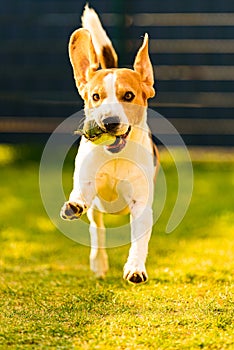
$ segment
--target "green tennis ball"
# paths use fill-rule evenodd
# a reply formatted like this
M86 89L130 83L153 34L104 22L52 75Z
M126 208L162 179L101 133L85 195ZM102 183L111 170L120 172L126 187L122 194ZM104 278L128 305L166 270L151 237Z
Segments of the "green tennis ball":
M93 140L89 140L92 142L97 145L109 145L113 144L116 140L116 137L107 133L103 133L95 139Z

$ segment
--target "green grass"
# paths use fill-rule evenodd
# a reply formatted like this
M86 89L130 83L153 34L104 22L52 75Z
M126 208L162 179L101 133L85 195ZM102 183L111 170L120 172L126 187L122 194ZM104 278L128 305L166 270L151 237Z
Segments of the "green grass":
M40 149L26 147L0 146L0 185L1 207L0 232L1 242L0 267L0 349L234 349L233 313L234 229L234 209L233 181L234 159L229 154L228 161L220 154L206 153L197 158L197 152L193 152L195 181L192 202L186 216L178 228L168 236L164 231L176 193L174 185L176 177L175 169L166 155L162 151L162 164L168 180L168 199L166 207L154 229L150 244L147 268L150 279L147 284L138 286L129 285L122 280L122 269L127 257L129 246L109 249L110 269L106 280L96 280L89 270L89 248L78 244L68 239L55 228L47 216L41 203L38 185L38 170ZM69 188L72 175L72 157L65 167L65 186Z

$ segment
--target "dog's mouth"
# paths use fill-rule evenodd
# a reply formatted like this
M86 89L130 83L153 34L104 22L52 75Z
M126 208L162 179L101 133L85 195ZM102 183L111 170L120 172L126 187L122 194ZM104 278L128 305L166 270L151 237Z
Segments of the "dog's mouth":
M131 126L128 127L128 129L125 134L120 135L116 135L113 133L109 132L109 133L100 128L93 120L87 123L83 129L77 129L74 134L79 134L83 136L88 140L96 144L99 144L104 146L106 150L112 153L117 153L121 151L125 146L127 142L127 138L131 130ZM114 139L114 143L109 143L110 140L111 142L111 138ZM103 140L102 136L106 135L106 140Z
M127 142L127 137L129 134L131 130L131 126L130 125L126 133L122 135L116 136L116 138L115 142L107 146L105 146L106 150L107 150L112 153L117 153L121 151L125 146Z

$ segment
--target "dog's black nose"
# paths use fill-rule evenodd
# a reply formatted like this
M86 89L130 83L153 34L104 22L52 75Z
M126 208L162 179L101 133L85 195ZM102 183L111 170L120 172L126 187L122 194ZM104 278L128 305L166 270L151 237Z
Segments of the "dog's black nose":
M120 123L120 118L117 116L110 116L112 117L108 117L104 119L103 120L103 124L107 132L108 131L114 131L119 128L118 127Z

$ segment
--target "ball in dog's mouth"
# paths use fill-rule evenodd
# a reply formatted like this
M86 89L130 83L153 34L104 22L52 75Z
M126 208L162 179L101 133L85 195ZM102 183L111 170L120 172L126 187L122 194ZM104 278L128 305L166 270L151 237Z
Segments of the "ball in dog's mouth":
M125 146L127 142L127 137L130 132L131 128L131 126L129 126L127 132L121 135L116 136L116 135L103 131L101 128L92 121L87 124L85 129L79 129L75 131L75 134L79 134L83 135L86 139L97 145L100 145L105 146L106 150L112 153L117 153L121 151Z
M130 125L126 133L122 135L116 136L116 141L111 144L104 147L110 152L113 153L117 153L121 151L125 146L127 142L127 137L131 129Z

